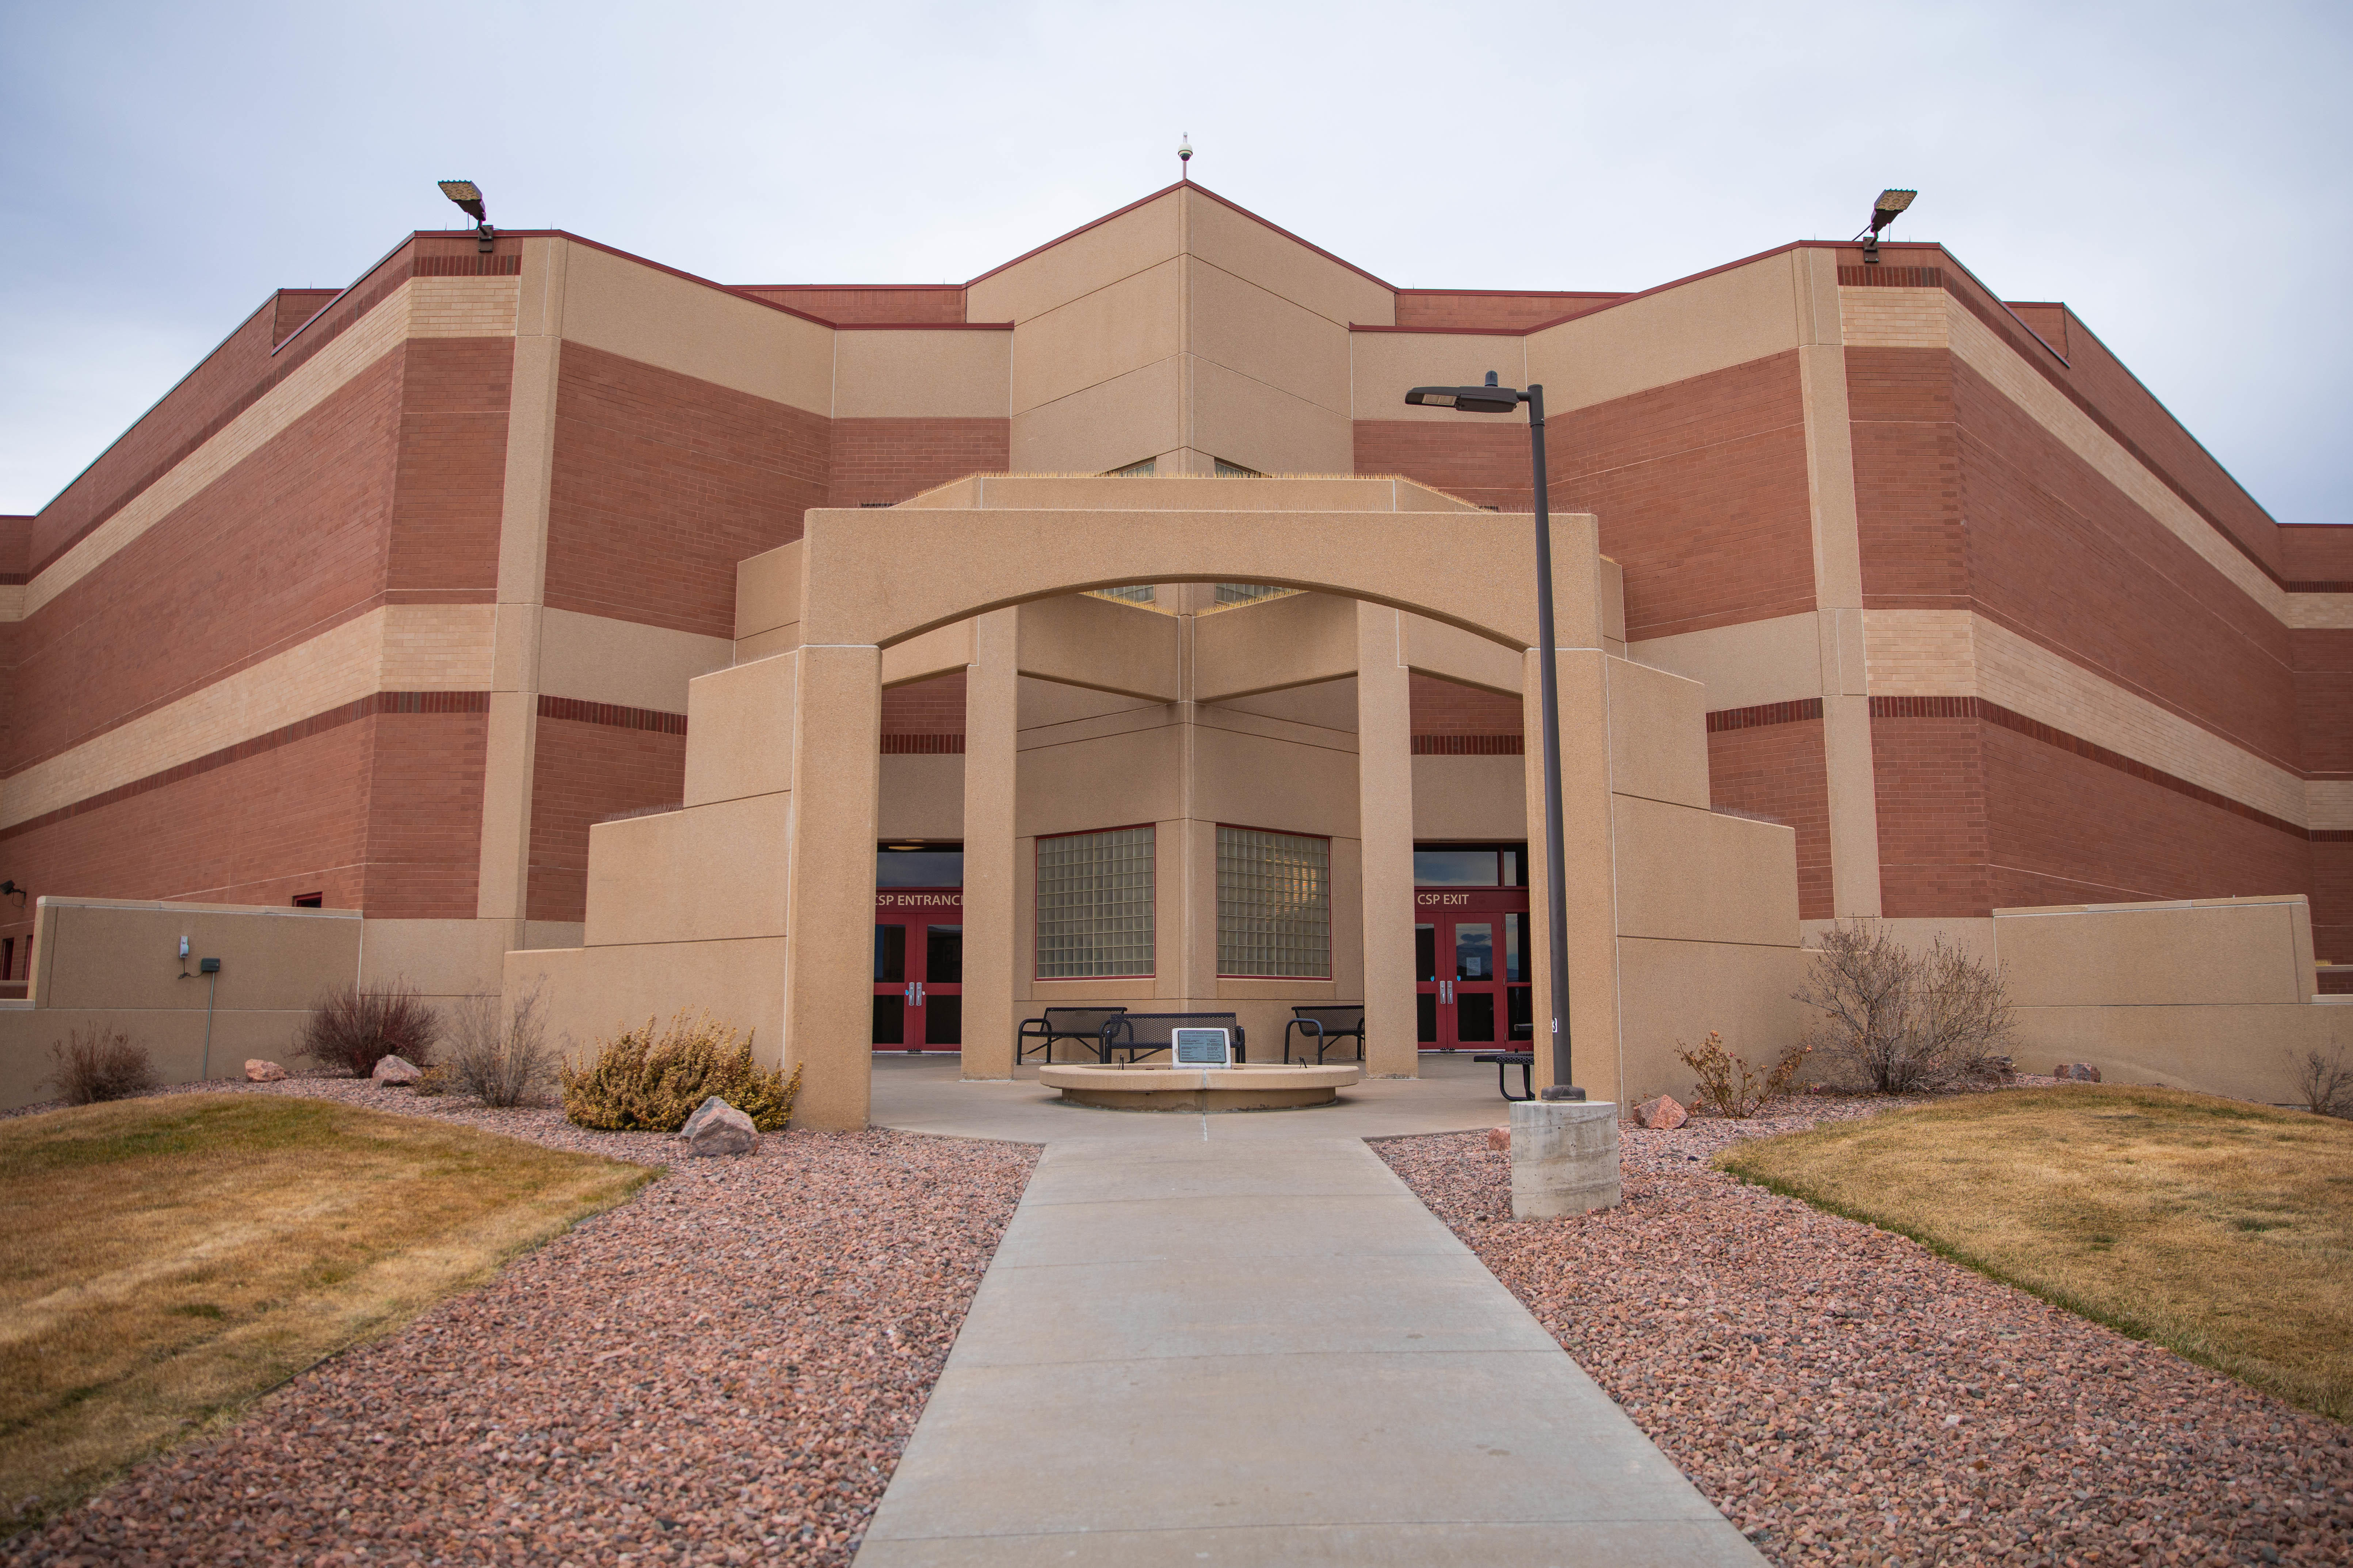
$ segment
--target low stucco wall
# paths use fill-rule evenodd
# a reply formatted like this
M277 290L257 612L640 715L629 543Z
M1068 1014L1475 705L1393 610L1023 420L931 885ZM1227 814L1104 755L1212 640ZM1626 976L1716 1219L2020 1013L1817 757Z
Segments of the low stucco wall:
M2308 900L2294 896L1994 910L1994 942L2018 1016L2015 1057L2023 1071L2047 1072L2059 1062L2089 1062L2109 1081L2155 1083L2269 1103L2294 1103L2296 1064L2308 1050L2353 1052L2353 1006L2314 1000L2316 984Z
M358 911L42 898L37 910L31 994L26 1002L0 1006L0 1108L14 1108L54 1098L52 1048L79 1028L119 1031L148 1051L164 1084L237 1076L249 1056L285 1061L319 992L354 981L360 971L364 922ZM199 971L204 958L221 959L217 983ZM190 949L185 964L177 953L184 935Z

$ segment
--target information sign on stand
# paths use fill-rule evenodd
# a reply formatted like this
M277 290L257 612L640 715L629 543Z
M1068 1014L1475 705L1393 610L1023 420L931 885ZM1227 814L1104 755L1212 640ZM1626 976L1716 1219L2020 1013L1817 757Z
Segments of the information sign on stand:
M1231 1066L1230 1032L1223 1027L1179 1027L1171 1032L1171 1057L1174 1064L1182 1067L1224 1068Z

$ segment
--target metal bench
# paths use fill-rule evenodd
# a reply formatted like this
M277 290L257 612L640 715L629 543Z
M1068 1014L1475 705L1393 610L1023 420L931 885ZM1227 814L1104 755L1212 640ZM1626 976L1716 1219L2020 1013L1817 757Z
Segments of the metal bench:
M1114 1051L1127 1051L1130 1059L1170 1049L1173 1031L1178 1028L1224 1028L1230 1032L1236 1063L1246 1062L1245 1036L1235 1013L1171 1013L1151 1014L1124 1012L1103 1023L1099 1046L1099 1059L1107 1063Z
M1083 1043L1088 1049L1099 1052L1103 1026L1108 1019L1125 1013L1124 1006L1094 1006L1091 1007L1048 1007L1042 1016L1025 1020L1018 1026L1017 1039L1017 1064L1023 1060L1033 1043L1041 1050L1041 1060L1051 1061L1054 1042L1065 1039Z
M1475 1064L1493 1063L1498 1067L1499 1093L1507 1100L1533 1100L1535 1097L1532 1085L1533 1051L1507 1051L1478 1054L1472 1058ZM1523 1094L1516 1096L1510 1094L1508 1087L1508 1069L1516 1065L1523 1073Z
M1353 1037L1356 1042L1356 1058L1363 1062L1366 1054L1365 1007L1363 1004L1327 1005L1293 1005L1293 1017L1285 1026L1282 1060L1290 1062L1293 1031L1301 1033L1303 1057L1305 1040L1312 1037L1315 1044L1315 1061L1321 1065L1332 1042Z

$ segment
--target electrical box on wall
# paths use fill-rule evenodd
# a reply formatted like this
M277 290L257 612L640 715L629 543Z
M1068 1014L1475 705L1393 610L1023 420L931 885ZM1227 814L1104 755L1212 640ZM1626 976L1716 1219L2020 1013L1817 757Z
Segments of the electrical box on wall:
M190 956L190 939L185 935L179 937L177 957L184 962Z
M199 965L199 973L213 974L220 972L222 965L220 958L209 957L201 960Z

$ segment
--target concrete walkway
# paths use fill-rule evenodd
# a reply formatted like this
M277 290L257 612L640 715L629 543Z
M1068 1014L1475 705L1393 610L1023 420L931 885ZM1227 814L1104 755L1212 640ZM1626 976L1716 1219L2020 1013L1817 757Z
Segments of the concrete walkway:
M1319 1110L1203 1117L1084 1110L1055 1104L1036 1084L962 1085L949 1059L878 1065L874 1120L908 1130L1044 1142L1046 1149L858 1556L860 1568L925 1564L1748 1564L1762 1561L1361 1140L1367 1134L1492 1127L1503 1119L1489 1070L1443 1064L1420 1083L1370 1084L1347 1105Z

